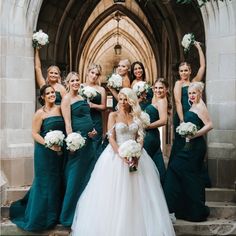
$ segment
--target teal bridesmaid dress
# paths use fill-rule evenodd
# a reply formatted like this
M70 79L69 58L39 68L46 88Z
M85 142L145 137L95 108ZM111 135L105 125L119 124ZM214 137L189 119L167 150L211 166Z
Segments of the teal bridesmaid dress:
M102 115L102 111L96 110L98 109L91 108L90 111L91 117L93 121L93 125L96 131L97 131L97 135L93 138L94 146L95 146L95 150L99 150L100 146L102 142L103 132L103 126ZM91 101L92 103L101 105L101 98L102 100L101 94L97 92L97 94Z
M58 222L61 208L63 191L62 190L62 183L63 177L62 173L63 167L63 155L58 155L58 153L36 142L35 141L34 158L34 179L30 189L23 199L13 202L10 207L10 220L20 228L27 231L39 231L48 229L54 227ZM40 134L43 138L47 132L54 130L60 130L64 132L64 121L62 116L52 116L44 119L41 128Z
M202 166L206 151L206 144L203 136L200 136L191 140L189 144L188 148L186 148L185 138L181 138L179 144L179 149L175 153L172 160L169 164L167 170L165 180L164 187L163 187L167 203L170 213L174 212L177 218L196 222L201 221L205 221L209 214L209 208L205 204L205 191L204 182L201 176L201 172ZM195 112L187 111L184 118L186 122L191 122L195 124L199 129L204 126L202 121Z
M170 163L175 155L176 151L178 151L181 146L181 142L182 138L176 131L176 128L179 126L180 122L177 112L176 112L174 116L174 122L173 120L174 126L174 136L175 138L173 143L169 160L169 164ZM190 109L191 105L189 102L188 97L188 86L184 86L183 88L182 86L182 94L181 101L183 109L183 116ZM205 187L211 187L211 182L206 165L203 162L202 167L201 173L201 177L204 181L205 185Z
M158 128L153 128L155 129L147 129L145 132L144 144L144 148L152 159L158 169L160 175L160 179L162 184L164 183L166 169L165 166L163 156L161 149L160 134ZM150 118L150 122L152 123L159 119L159 113L157 109L151 104L146 107L145 112L149 114Z
M57 91L55 92L56 96L55 104L57 105L61 105L61 101L62 99L61 95L59 91Z
M95 151L92 139L88 137L88 132L90 132L94 129L93 121L90 114L90 108L86 100L81 100L76 102L71 105L71 112L72 128L73 132L80 132L81 135L86 138L86 144L82 148L78 150L73 153L68 152L64 173L65 177L65 191L61 214L60 215L60 222L63 226L70 227L72 223L77 202L87 183L89 179L91 173L95 164L94 157L95 159Z

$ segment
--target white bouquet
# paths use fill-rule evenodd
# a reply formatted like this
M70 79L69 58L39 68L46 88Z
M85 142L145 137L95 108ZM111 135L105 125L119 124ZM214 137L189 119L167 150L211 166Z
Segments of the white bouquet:
M136 83L135 83L133 87L134 92L135 92L138 97L142 95L142 93L146 92L147 93L149 89L149 85L144 81L140 81Z
M42 46L47 45L49 43L49 39L48 35L41 30L38 30L40 31L34 33L32 39L32 45L34 48L38 48Z
M194 44L195 40L195 38L193 34L194 33L187 33L189 34L185 34L183 38L181 43L184 48L185 53L186 52L189 51L190 47Z
M122 77L118 74L112 74L111 77L109 77L107 84L108 87L111 87L117 90L120 90L122 87Z
M149 114L143 111L142 110L140 117L141 121L142 120L144 128L145 128L150 125L150 118Z
M127 159L129 163L129 171L132 172L137 170L138 162L139 159L141 155L142 146L134 140L132 140L130 139L121 144L118 149L118 154L119 152L120 157Z
M191 146L189 145L188 144L190 141L188 137L189 136L193 136L197 133L198 129L197 131L197 126L194 124L190 122L183 122L176 128L176 132L180 134L183 137L185 137L185 141L186 143L185 148L189 148Z
M91 100L95 97L97 93L96 89L90 86L84 86L82 84L79 91L80 95L89 100Z
M66 141L67 149L71 151L75 151L81 148L85 145L85 138L82 137L80 133L74 132L72 133L70 133L65 140Z
M50 131L46 134L44 138L45 144L46 147L50 148L54 145L61 146L63 146L63 141L65 136L62 131L58 130L53 130L55 131Z

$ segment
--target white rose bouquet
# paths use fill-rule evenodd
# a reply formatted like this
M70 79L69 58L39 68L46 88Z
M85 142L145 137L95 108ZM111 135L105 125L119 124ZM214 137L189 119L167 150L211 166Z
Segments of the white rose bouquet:
M45 147L50 148L54 145L61 147L63 146L63 141L65 137L65 136L62 131L58 130L53 130L55 131L50 131L45 135L44 140L45 143ZM60 155L63 153L60 151L57 153Z
M81 148L85 145L85 138L81 136L81 134L77 132L72 132L74 133L70 133L65 140L66 141L67 149L73 152Z
M35 48L39 48L43 46L48 44L49 43L49 39L48 35L41 30L38 30L40 31L34 33L32 39L32 46Z
M143 111L142 110L140 117L141 121L142 120L144 128L145 128L150 125L150 118L149 114Z
M183 38L181 43L184 48L184 52L185 52L189 51L190 47L194 44L195 40L195 38L193 34L194 33L187 33L189 34L185 34Z
M120 90L122 87L122 77L118 74L112 74L111 77L108 78L107 86L110 87L115 88L113 89Z
M134 140L127 140L127 141L120 145L118 151L120 157L127 159L129 164L129 171L132 172L137 171L138 163L138 161L141 155L142 146Z
M198 129L197 131L197 126L194 124L190 122L183 122L176 128L176 132L180 134L183 137L185 137L185 141L186 143L185 148L189 148L190 146L189 141L190 143L190 138L189 140L188 136L193 136L197 133Z
M80 95L88 100L92 100L96 95L97 93L96 89L90 86L85 86L81 85L79 92Z
M147 93L150 87L145 81L140 81L136 83L135 83L133 87L133 89L137 96L140 97L144 92Z

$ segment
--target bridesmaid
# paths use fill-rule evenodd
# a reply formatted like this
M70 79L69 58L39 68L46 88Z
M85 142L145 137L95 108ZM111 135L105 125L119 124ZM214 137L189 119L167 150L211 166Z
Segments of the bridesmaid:
M99 77L101 74L101 66L93 63L88 67L87 74L86 83L82 85L84 86L88 86L92 87L97 90L97 95L91 100L89 104L90 108L90 111L93 122L94 127L97 132L97 134L93 139L95 146L95 150L98 150L102 142L103 134L103 126L102 113L106 108L106 94L105 89L101 86L98 85L98 81Z
M205 57L199 42L195 42L195 44L194 44L197 49L199 54L200 66L198 70L197 74L192 80L191 77L191 65L186 62L184 62L180 63L179 68L179 75L180 79L175 82L174 91L174 95L176 110L176 112L174 116L174 133L175 139L172 148L170 158L170 162L171 160L172 155L174 155L176 148L178 151L178 144L181 137L176 133L176 129L179 125L180 123L184 122L184 115L190 108L191 104L189 104L188 95L188 87L191 81L193 82L196 81L201 81L203 78L205 71Z
M129 71L130 71L130 67L131 65L129 60L127 59L122 59L124 60L120 60L120 61L117 68L117 74L119 74L122 78L122 88L126 87L130 88L131 86ZM108 88L113 96L113 108L115 111L118 99L118 91L116 89L109 87Z
M70 72L66 78L66 84L68 92L63 98L61 106L62 112L65 122L66 131L67 135L73 132L80 132L82 136L86 138L86 145L77 151L73 152L69 151L67 157L64 173L65 177L65 193L60 216L60 222L63 226L70 227L72 223L77 202L86 185L93 167L92 165L94 165L95 151L92 138L97 134L96 130L94 128L93 121L90 114L90 108L86 100L83 99L78 93L80 86L80 82L79 75L75 72Z
M23 199L13 202L10 208L10 220L23 230L30 231L39 231L48 229L53 227L58 223L62 201L62 189L61 191L62 180L63 156L59 156L57 153L61 148L55 145L50 148L45 147L44 137L49 131L56 130L60 130L64 132L64 121L61 115L60 107L55 104L56 97L54 88L50 85L43 85L40 90L40 103L44 106L38 110L37 110L33 118L32 131L32 135L35 141L34 154L34 179L31 188Z
M158 128L167 124L168 115L170 114L171 107L170 100L170 96L168 92L168 84L166 80L162 78L160 78L155 81L153 91L154 91L154 95L152 99L152 103L146 107L145 112L149 114L150 118L150 125L146 128L146 132L144 140L144 148L148 153L154 162L158 169L160 175L160 179L163 186L165 175L166 170L162 153L161 148L160 134Z
M201 177L201 169L206 151L206 143L203 136L213 128L209 114L205 104L202 99L203 83L201 82L194 82L189 84L188 93L189 98L192 104L190 110L185 112L184 117L185 122L191 122L197 126L198 128L196 135L188 137L190 140L190 147L185 149L185 137L180 139L179 149L175 153L172 160L168 166L164 186L164 191L169 209L170 213L175 213L176 217L182 219L190 221L205 221L209 214L209 208L205 204L205 190L203 181Z
M132 81L131 88L133 88L133 87L137 82L144 81L146 82L146 75L144 66L142 62L137 61L133 63L132 62L131 69L131 77ZM153 92L151 88L150 88L147 93L145 91L139 98L140 101L139 104L142 110L144 110L147 105L151 104L151 103L153 95Z
M50 84L55 90L56 94L56 99L55 103L58 105L62 104L61 103L62 97L66 94L66 90L62 84L61 85L60 69L56 66L50 66L47 70L47 76L46 81L43 77L41 66L41 63L39 54L39 50L37 47L35 50L35 64L36 80L37 84L40 88L44 85L46 84Z

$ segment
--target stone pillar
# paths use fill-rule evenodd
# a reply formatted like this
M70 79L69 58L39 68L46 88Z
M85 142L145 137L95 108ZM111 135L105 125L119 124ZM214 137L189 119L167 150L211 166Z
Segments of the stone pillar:
M27 185L31 184L33 172L33 140L31 136L32 117L35 110L35 84L33 58L33 49L31 45L32 35L37 19L38 14L42 0L35 0L31 1L23 0L1 0L0 7L1 26L0 39L1 50L0 54L1 58L1 67L0 71L1 85L1 168L8 181L9 186Z
M202 8L202 12L205 24L206 38L207 69L206 78L206 87L207 105L213 121L214 128L208 135L208 155L209 171L213 186L220 187L233 188L236 180L236 97L236 14L236 1L227 1L222 2L218 1L218 3L207 3L205 7Z

